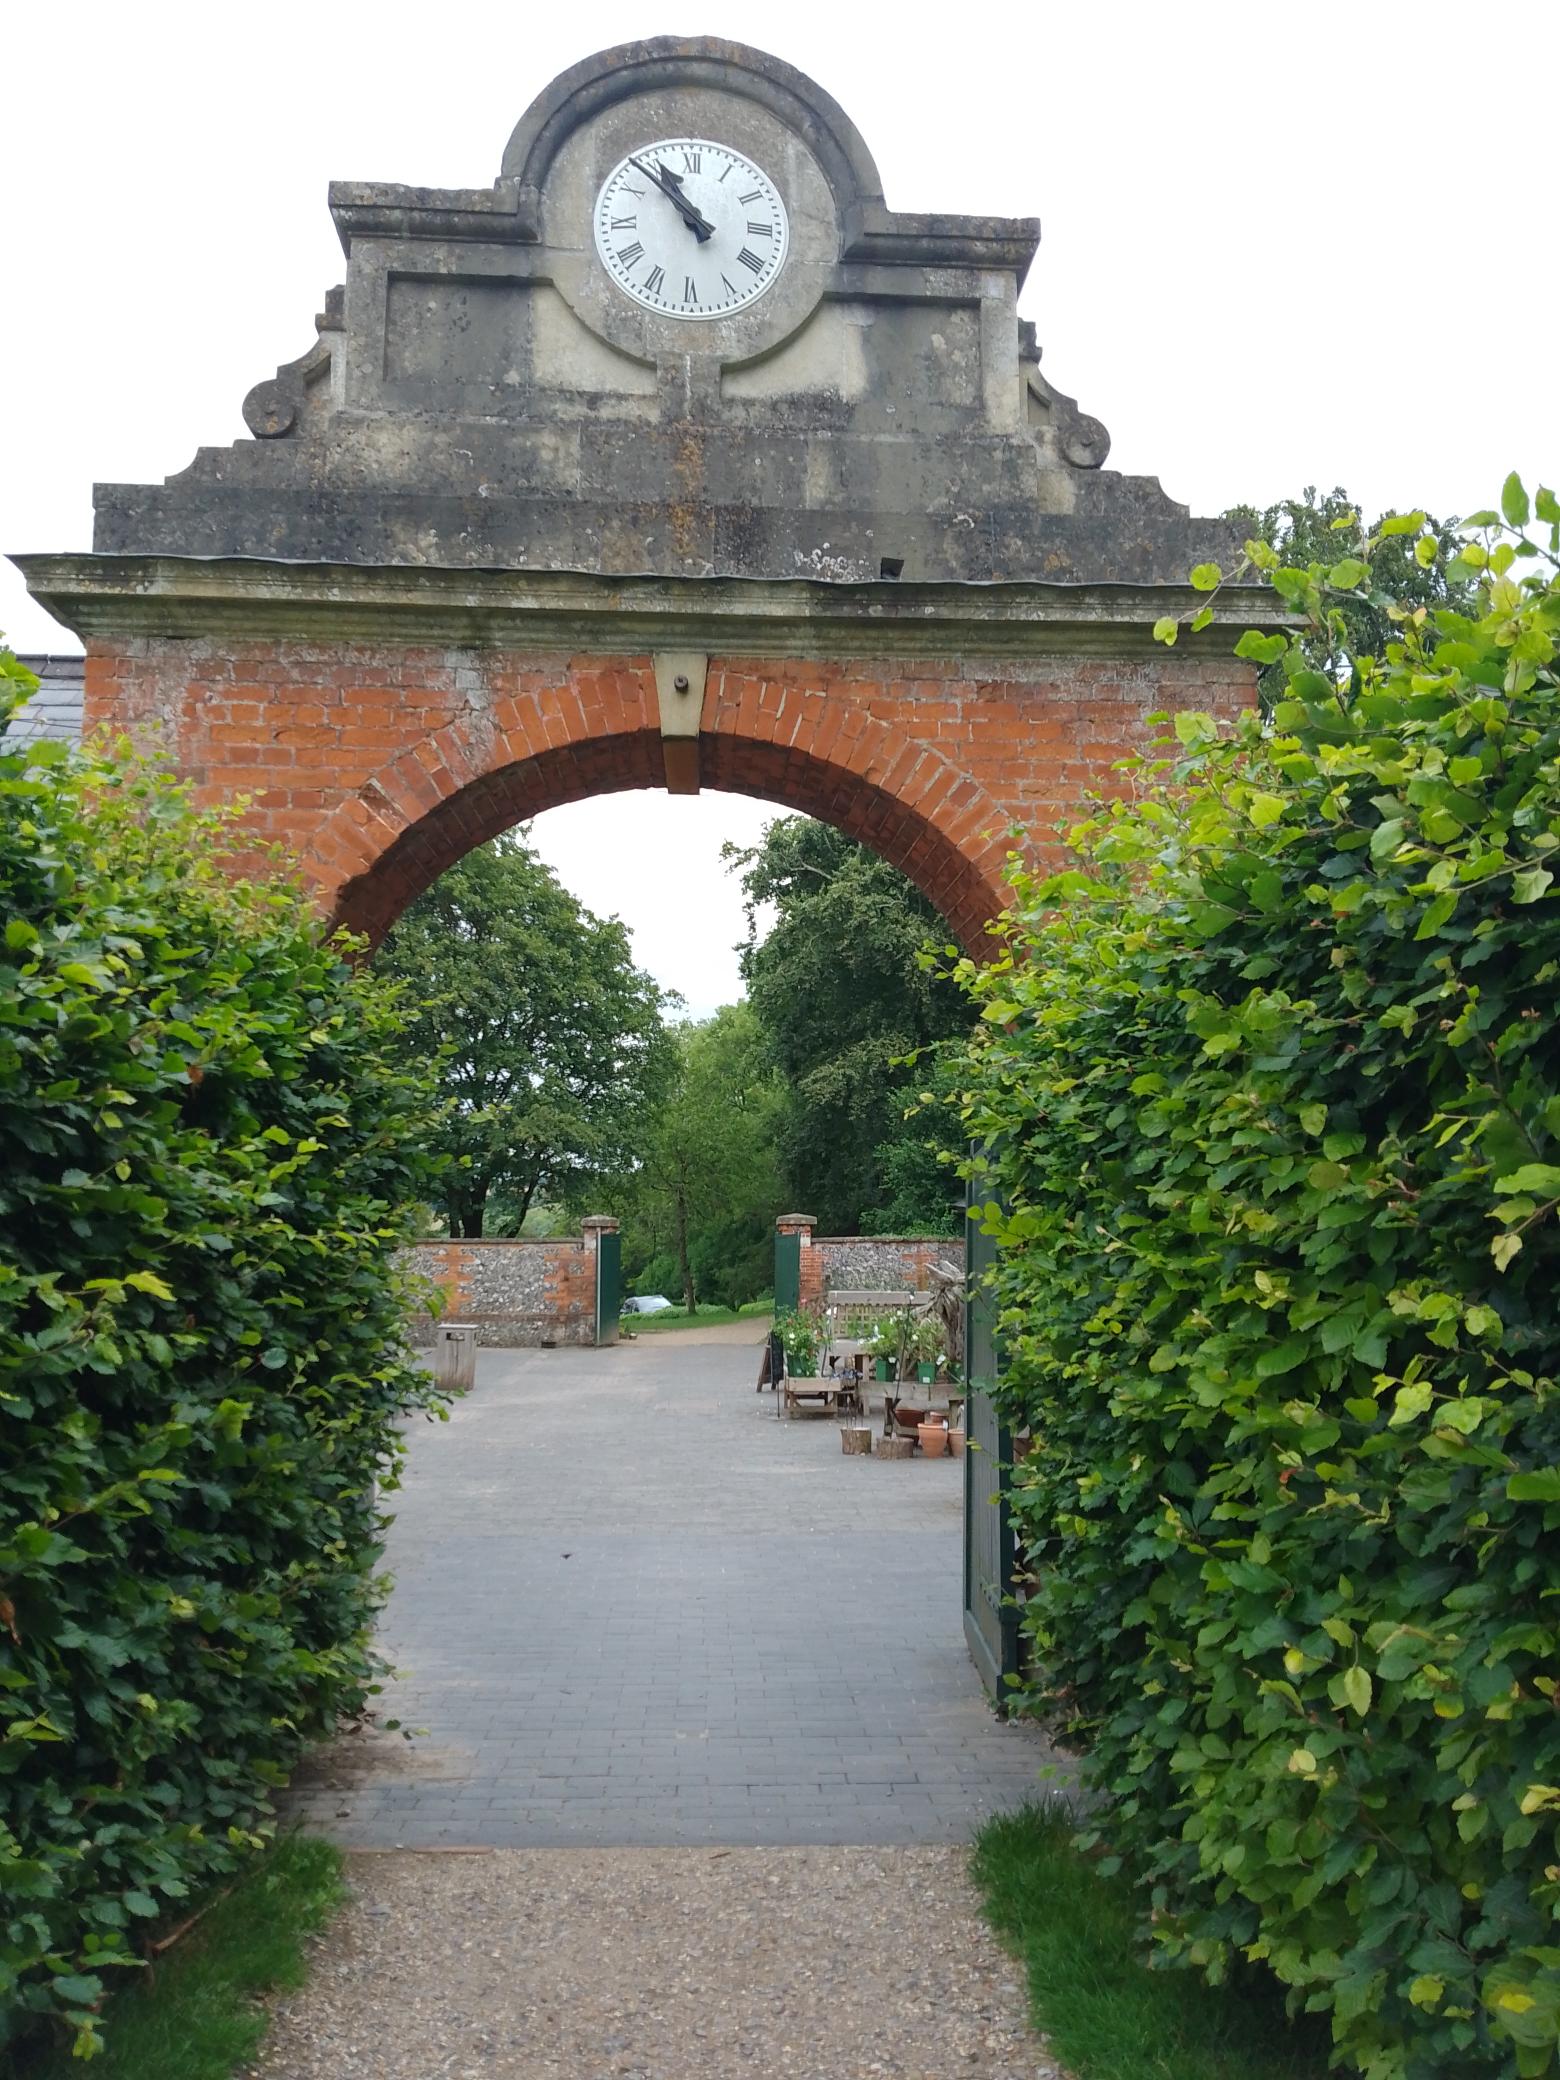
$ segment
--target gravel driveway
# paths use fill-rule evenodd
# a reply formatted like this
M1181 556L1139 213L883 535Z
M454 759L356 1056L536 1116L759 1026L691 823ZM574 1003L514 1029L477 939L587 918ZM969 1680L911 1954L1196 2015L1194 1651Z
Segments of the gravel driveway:
M352 1901L321 1941L309 1986L279 2005L257 2080L956 2080L1062 2080L1026 2024L1018 1973L976 1915L962 1849L932 1848L529 1850L352 1856Z

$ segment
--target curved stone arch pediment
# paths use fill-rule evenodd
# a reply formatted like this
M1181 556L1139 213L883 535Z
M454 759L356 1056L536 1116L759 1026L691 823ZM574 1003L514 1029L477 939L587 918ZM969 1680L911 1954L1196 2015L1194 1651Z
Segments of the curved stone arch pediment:
M503 154L501 178L517 182L522 199L540 193L555 155L571 132L602 110L628 98L665 88L691 86L723 89L756 102L798 133L816 154L844 208L883 206L882 182L873 156L858 128L835 100L798 68L754 48L725 39L660 37L617 46L590 56L555 79L533 101L513 131Z

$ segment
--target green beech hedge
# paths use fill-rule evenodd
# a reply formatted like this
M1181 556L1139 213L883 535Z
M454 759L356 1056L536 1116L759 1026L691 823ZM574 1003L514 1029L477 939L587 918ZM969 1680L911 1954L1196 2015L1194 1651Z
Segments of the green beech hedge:
M1275 715L1227 730L1184 715L1156 784L1076 832L1079 868L1019 883L1000 958L968 979L984 1018L966 1069L965 1123L988 1146L1009 1420L1036 1440L1015 1471L1014 1509L1034 1587L1024 1615L1041 1668L1032 1699L1081 1736L1108 1846L1140 1879L1162 1951L1217 1978L1237 1954L1266 1962L1305 2007L1329 2013L1341 2061L1374 2077L1553 2072L1560 2021L1560 1072L1560 681L1560 504L1511 480L1456 562L1466 612L1391 609L1402 637L1381 656L1330 667L1339 595L1374 595L1369 541L1343 541L1334 566L1285 571L1261 544L1250 551L1304 625L1294 637L1247 635L1240 652L1288 675Z
M304 1745L365 1704L377 1672L368 1632L381 1593L376 1485L394 1479L398 1415L431 1402L424 1375L401 1357L402 1289L392 1253L409 1233L404 1207L425 1189L424 1090L392 1063L393 1002L327 943L302 894L283 881L236 887L223 875L223 822L194 814L169 782L37 745L27 757L0 746L0 1800L0 2047L50 2015L68 2019L82 2051L96 2043L95 2007L146 1927L255 1846L268 1801Z

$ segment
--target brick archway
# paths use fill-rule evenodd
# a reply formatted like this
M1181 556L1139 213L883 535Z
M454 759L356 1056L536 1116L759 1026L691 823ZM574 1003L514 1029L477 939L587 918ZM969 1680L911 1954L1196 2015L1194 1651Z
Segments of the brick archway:
M622 789L707 787L747 793L831 822L909 874L970 950L1002 904L1005 863L1014 845L1043 857L1088 793L1121 791L1120 762L1150 745L1157 712L1189 707L1227 715L1251 700L1251 668L1219 644L1165 650L1149 633L1167 592L1122 588L791 584L780 587L557 574L394 571L157 559L27 559L39 595L59 602L88 638L85 723L140 742L186 775L203 803L245 799L248 825L298 860L327 913L378 940L409 901L472 847L553 806Z
M472 848L546 809L598 794L668 784L652 663L646 658L572 659L562 670L491 662L482 676L492 701L415 741L379 768L323 820L303 854L302 865L334 917L377 942L408 903ZM789 662L743 662L711 666L700 750L702 783L820 817L870 846L915 881L967 947L1001 906L1002 870L1011 845L1008 811L925 734L958 713L967 689L948 689L916 733L873 712L883 698L840 699L826 672Z

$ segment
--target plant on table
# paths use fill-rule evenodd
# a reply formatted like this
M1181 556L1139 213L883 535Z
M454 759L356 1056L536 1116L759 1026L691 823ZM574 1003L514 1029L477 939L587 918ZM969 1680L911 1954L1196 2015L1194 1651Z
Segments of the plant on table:
M786 1356L788 1369L794 1377L811 1377L817 1374L819 1354L823 1343L822 1324L816 1315L806 1310L797 1309L780 1312L775 1318L775 1331L780 1337Z
M916 1359L918 1380L924 1384L934 1384L947 1365L946 1339L941 1321L934 1314L924 1314L916 1319L913 1326L910 1346Z

